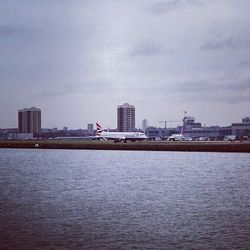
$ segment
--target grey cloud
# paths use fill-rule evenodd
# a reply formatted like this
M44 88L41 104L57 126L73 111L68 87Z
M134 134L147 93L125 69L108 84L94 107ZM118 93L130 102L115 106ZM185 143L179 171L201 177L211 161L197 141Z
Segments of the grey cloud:
M250 76L245 77L241 76L238 76L234 74L229 74L218 78L214 81L217 83L215 84L221 88L218 89L221 89L225 91L239 92L243 93L244 92L250 91Z
M228 89L243 93L244 92L245 92L249 93L250 91L250 77L249 79L237 80L239 81L235 80L235 81L230 83L226 86Z
M245 93L241 94L236 92L234 93L221 94L221 92L214 92L214 94L212 95L204 94L199 100L201 101L215 103L235 104L241 104L248 103L250 102L250 98L248 94Z
M245 61L240 61L242 62L238 63L238 67L249 67L250 65L250 61L244 60Z
M249 73L250 59L248 55L250 43L249 28L249 5L242 0L235 5L233 0L228 1L166 0L127 1L117 0L99 1L95 0L53 1L11 0L2 0L0 4L1 19L0 26L0 50L1 54L0 71L0 103L2 107L12 106L13 114L8 108L0 111L6 118L1 120L2 126L15 126L17 121L13 117L17 106L37 106L48 110L46 126L53 126L53 120L58 119L58 124L65 124L65 120L69 121L69 126L76 127L98 117L115 127L115 115L111 112L101 112L97 101L110 111L122 102L128 102L137 106L141 105L143 115L150 120L158 121L163 106L170 107L168 116L175 115L185 105L189 106L189 110L194 109L197 115L204 113L204 106L207 106L206 114L212 121L215 114L222 112L216 108L219 101L234 120L239 115L238 110L243 114L249 112L250 75ZM79 116L75 105L79 105L85 114L79 122L75 118ZM67 110L63 119L60 114L55 117L51 110L56 110L63 114ZM230 110L232 103L241 103L234 106L237 111ZM220 122L225 122L227 118L220 115Z
M169 1L165 1L156 3L151 5L149 9L150 9L150 11L156 14L167 14L172 11L191 5L200 6L202 5L202 2L198 0L171 0Z
M19 26L10 26L4 25L6 26L0 26L0 37L2 36L6 36L14 34L19 34L25 32L25 29L23 27Z
M250 102L250 97L248 93L250 92L250 77L243 79L237 79L237 78L222 82L220 79L202 80L204 81L198 80L183 82L175 82L171 89L171 93L175 96L181 96L183 100L187 100L193 102L198 102L203 101L208 102L233 103L246 103ZM161 92L169 93L170 89L168 85L162 87Z
M207 81L189 81L185 82L181 82L175 83L174 91L189 92L194 93L206 91L209 91L213 89L213 86L209 85Z
M243 94L245 95L237 96L238 95L227 96L223 97L225 103L226 102L232 104L247 103L249 103L250 101L250 96L247 94Z
M35 96L37 98L51 98L69 95L80 94L86 94L86 98L88 96L89 98L89 93L101 94L109 88L108 84L109 83L104 80L86 80L83 82L75 83L71 83L54 86L52 88L46 87L46 89L43 89L36 93Z
M209 80L197 81L193 81L181 82L175 83L175 85L174 90L184 92L190 92L192 93L209 91L218 92L218 91L223 92L228 92L237 93L235 92L241 93L246 91L250 91L250 77L248 78L243 79L231 78L230 80L228 76L227 80L222 78L215 79L210 81Z
M161 2L157 3L152 6L152 11L157 14L166 14L171 11L174 10L180 6L180 1L178 0L173 0L171 1L165 2Z
M144 41L137 45L133 48L131 50L129 53L130 56L150 56L166 54L171 54L174 52L165 48L160 45L150 41Z
M236 45L233 41L232 39L228 39L226 40L214 42L209 42L205 44L200 47L201 50L218 50L231 48L235 48L236 46Z

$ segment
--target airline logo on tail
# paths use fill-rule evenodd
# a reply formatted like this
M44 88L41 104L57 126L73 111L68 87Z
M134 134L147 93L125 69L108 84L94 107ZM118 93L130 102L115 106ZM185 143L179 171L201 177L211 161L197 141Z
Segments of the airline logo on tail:
M179 134L183 135L184 126L182 126L181 131L181 133Z
M101 126L98 122L96 122L97 132L97 134L101 134L103 131L102 127Z

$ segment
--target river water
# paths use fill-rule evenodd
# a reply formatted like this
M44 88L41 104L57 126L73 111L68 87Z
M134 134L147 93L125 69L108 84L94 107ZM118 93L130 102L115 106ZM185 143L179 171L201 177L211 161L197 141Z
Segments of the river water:
M116 151L58 150L21 149L0 149L0 249L250 249L250 155L235 153L154 152Z

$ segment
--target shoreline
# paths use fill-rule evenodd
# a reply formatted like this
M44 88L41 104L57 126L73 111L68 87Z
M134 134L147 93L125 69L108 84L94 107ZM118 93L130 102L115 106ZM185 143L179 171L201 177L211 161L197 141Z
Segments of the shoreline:
M123 143L116 143L109 141L103 141L65 140L60 141L54 140L35 140L33 141L0 141L0 148L6 148L47 149L66 149L99 150L120 150L143 151L175 151L198 152L231 152L246 153L250 153L250 142L242 142L236 141L232 142L218 141L196 141L186 142L152 141L131 142Z

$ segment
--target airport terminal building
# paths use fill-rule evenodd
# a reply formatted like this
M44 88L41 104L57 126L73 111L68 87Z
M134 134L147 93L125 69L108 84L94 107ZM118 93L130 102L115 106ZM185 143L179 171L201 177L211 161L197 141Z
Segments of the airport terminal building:
M242 122L233 123L229 126L225 127L215 126L206 127L201 125L201 123L196 122L194 117L187 116L183 118L183 125L176 128L158 128L150 126L146 129L146 134L150 139L159 138L166 139L173 134L178 134L182 133L185 137L190 138L193 140L222 140L229 136L233 135L237 139L243 139L246 137L250 137L250 118L248 117L242 118Z

